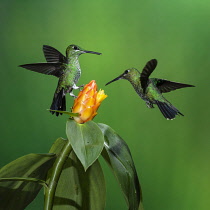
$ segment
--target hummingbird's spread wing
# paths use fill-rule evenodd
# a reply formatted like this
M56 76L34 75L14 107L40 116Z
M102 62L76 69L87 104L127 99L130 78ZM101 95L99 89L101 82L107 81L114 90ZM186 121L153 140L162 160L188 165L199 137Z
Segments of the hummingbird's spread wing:
M153 72L157 65L157 60L155 59L151 59L153 60L148 61L144 68L143 69L143 70L140 76L140 77L141 84L144 94L148 83L148 79L152 72Z
M162 79L154 79L157 87L161 93L165 93L168 92L178 89L188 87L195 87L192 85L186 84L174 82Z
M53 75L57 77L60 77L62 73L61 66L62 66L61 63L36 63L32 64L27 64L21 65L19 66L29 70L36 72L45 74L49 75Z
M45 57L47 61L47 62L52 63L50 62L54 63L58 63L59 62L64 63L66 59L66 57L56 49L52 47L47 45L43 45L43 50Z

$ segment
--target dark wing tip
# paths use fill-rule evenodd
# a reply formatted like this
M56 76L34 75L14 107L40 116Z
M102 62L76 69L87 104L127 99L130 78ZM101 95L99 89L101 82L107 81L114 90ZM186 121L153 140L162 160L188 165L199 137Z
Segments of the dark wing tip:
M176 83L182 85L184 86L182 87L194 87L196 86L188 84L182 83Z
M151 61L157 64L158 63L157 59L151 59Z
M157 59L152 59L147 62L145 67L148 67L154 70L156 67L158 63Z
M152 72L153 72L156 67L158 62L157 63L157 59L152 59L148 61L144 67L142 73L141 72L141 77L143 77L148 78Z
M28 64L24 64L22 65L18 65L18 67L26 68Z
M150 62L149 60L147 64L149 64L151 69L153 69L153 71L156 67L158 63L157 59L151 59Z
M47 45L43 45L43 48L50 47L52 46Z
M183 83L173 82L168 80L162 79L155 79L156 81L157 88L159 89L161 93L164 93L172 91L178 89L189 87L196 87L193 85Z

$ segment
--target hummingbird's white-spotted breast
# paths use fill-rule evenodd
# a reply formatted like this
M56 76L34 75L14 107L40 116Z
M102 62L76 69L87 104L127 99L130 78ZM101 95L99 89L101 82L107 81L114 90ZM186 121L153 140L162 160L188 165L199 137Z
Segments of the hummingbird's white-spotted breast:
M163 97L162 93L170 92L170 91L182 88L189 87L195 87L192 85L174 82L168 80L155 78L149 78L149 77L156 67L157 65L157 59L153 59L147 62L141 74L136 68L132 68L125 70L123 74L112 80L105 85L107 85L111 83L120 79L124 79L129 81L130 82L137 93L146 103L147 107L152 108L154 108L153 104L156 104L159 108L161 112L166 119L173 119L177 116L175 115L180 115L185 116L168 101Z
M72 44L67 47L66 52L66 56L65 56L53 47L47 45L43 45L43 50L47 63L36 63L20 65L20 67L26 68L26 69L40 73L49 75L53 75L59 78L58 84L54 95L50 110L55 110L66 111L66 102L65 95L69 92L71 96L75 97L73 93L73 89L77 89L80 88L76 85L81 75L81 70L79 62L79 57L81 54L88 53L100 55L101 53L90 51L85 50L78 46ZM56 112L56 117L57 116L62 113ZM53 115L55 112L51 111Z

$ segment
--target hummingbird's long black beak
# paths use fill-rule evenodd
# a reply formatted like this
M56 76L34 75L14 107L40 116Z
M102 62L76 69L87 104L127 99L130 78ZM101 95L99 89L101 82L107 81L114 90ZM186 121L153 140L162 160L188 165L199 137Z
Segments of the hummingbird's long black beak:
M94 54L101 55L102 53L92 51L88 51L84 50L83 53L89 53Z
M111 83L120 79L122 79L124 74L121 75L116 78L105 84L105 86L110 84Z

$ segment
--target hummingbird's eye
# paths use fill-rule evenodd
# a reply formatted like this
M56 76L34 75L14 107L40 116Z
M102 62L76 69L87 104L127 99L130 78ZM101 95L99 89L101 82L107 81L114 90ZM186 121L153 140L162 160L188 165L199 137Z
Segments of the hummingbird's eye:
M75 50L79 50L80 49L76 46L73 46L74 51Z
M130 71L131 70L125 70L124 74L128 74Z

